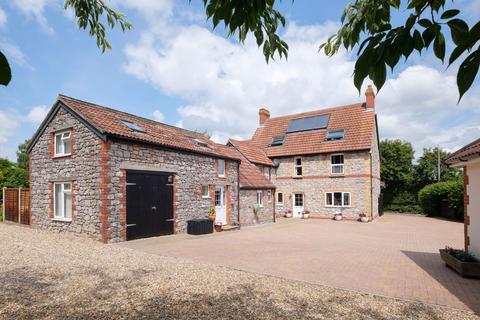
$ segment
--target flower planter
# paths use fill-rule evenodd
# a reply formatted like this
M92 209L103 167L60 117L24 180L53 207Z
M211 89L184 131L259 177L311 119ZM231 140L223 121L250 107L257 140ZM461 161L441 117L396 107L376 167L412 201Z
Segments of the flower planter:
M463 277L469 277L480 278L480 262L463 262L459 260L450 254L444 249L439 249L440 253L441 259L445 262L447 266L454 270L458 273Z
M292 217L292 213L286 213L285 216L287 218L291 218Z
M311 214L305 214L305 212L302 216L303 219L309 219L309 215Z
M365 223L368 222L369 222L369 218L365 216L361 217L360 218L361 222Z
M334 220L338 221L342 220L343 216L342 218L342 215L335 215L334 218Z
M216 232L220 232L223 231L222 225L218 224L214 224L216 225L214 227Z

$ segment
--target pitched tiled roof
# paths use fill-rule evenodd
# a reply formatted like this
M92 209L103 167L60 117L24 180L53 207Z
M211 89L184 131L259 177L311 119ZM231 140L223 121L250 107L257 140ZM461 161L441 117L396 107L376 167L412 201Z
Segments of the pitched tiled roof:
M87 122L101 133L112 136L177 149L229 159L241 160L238 154L224 145L215 143L203 135L199 133L168 125L109 108L101 106L62 95L57 99L71 109ZM119 121L124 120L132 122L141 127L145 133L134 131ZM197 139L207 146L201 146L192 139Z
M240 170L239 172L240 176L240 189L275 189L275 185L269 180L265 176L254 164L250 162L240 153L236 150L232 148L232 151L237 153L241 157Z
M231 144L249 161L256 164L260 164L264 165L273 166L274 164L270 158L268 158L264 150L260 148L255 145L250 141L240 141L232 139L229 139L229 143Z
M253 144L260 148L264 149L268 157L287 156L307 154L326 153L343 151L366 150L370 149L372 145L373 135L375 128L375 112L371 110L366 111L364 103L350 105L285 116L271 118L266 121L263 126L259 127L254 134L251 140ZM287 129L291 120L301 118L320 115L330 114L327 129L291 133L286 134ZM345 129L345 139L332 141L325 141L326 131L335 129ZM279 146L269 146L273 137L287 134L283 145Z
M466 161L472 158L476 157L480 157L480 139L478 139L460 149L453 153L447 158L445 162L448 164L454 164L462 161Z

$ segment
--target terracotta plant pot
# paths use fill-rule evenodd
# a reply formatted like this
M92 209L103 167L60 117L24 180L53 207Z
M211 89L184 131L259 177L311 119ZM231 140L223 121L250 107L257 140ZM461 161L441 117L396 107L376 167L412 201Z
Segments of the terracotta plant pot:
M365 222L363 223L368 222L369 222L369 218L365 216L361 217L360 218L361 222Z
M209 217L208 215L208 219L211 221L214 221L215 219L215 215L211 215Z
M302 218L303 216L303 219L309 219L309 215L311 214L303 214Z
M222 225L217 224L216 223L214 227L216 232L222 232L223 230Z
M334 220L338 221L342 220L343 216L342 218L342 215L335 215L334 218Z
M292 213L286 213L285 216L287 218L291 218L292 217Z

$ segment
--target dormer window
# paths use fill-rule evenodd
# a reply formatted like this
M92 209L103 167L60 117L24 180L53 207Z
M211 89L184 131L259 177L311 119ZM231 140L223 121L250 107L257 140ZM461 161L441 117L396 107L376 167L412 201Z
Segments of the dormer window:
M57 157L67 156L71 155L71 131L69 130L67 131L66 131L55 133L55 137L54 141L55 145L55 149L54 147L55 152L54 156Z
M327 141L341 140L344 139L345 131L344 129L337 129L335 130L331 130L327 132L325 139Z
M127 120L119 120L120 122L129 128L133 131L142 133L146 133L146 132L142 127L131 121Z

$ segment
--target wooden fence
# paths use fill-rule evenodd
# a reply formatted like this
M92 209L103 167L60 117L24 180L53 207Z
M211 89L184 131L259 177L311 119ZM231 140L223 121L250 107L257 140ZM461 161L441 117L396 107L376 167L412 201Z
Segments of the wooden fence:
M9 221L24 224L29 226L31 222L30 203L30 190L28 189L20 188L16 189L12 188L3 188L3 217L4 221Z

